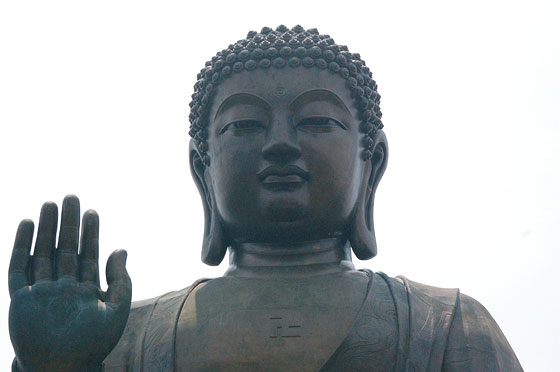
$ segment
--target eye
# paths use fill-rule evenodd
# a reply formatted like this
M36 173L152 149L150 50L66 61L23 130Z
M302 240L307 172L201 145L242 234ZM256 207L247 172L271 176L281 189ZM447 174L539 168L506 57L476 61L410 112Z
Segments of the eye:
M237 135L247 134L259 131L264 128L263 124L257 120L240 120L232 122L227 124L220 130L219 134L221 134L228 130L232 130Z
M319 133L330 132L338 128L346 129L346 126L337 120L329 117L311 117L301 120L297 125L297 127L306 131L315 133Z

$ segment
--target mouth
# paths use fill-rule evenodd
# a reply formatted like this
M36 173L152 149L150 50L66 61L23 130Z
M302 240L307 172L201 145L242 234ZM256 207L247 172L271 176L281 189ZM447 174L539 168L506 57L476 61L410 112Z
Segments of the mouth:
M301 187L309 178L309 173L297 166L293 165L288 165L283 167L275 166L269 166L257 174L258 178L265 188L273 190L292 190Z

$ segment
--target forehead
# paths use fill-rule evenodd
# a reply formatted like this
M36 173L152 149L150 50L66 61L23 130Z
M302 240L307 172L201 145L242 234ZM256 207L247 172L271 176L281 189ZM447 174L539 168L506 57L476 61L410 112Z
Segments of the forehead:
M353 116L357 116L357 110L349 88L346 87L346 82L343 78L328 71L316 68L292 67L287 66L279 69L272 68L264 70L243 71L232 75L217 86L216 94L210 108L210 118L214 117L221 104L231 96L242 93L258 96L274 106L286 107L303 93L313 90L327 91L338 98L349 109Z

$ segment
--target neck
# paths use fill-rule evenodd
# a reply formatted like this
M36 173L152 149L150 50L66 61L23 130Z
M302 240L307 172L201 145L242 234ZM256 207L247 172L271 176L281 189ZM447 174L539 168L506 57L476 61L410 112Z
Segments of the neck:
M353 270L354 266L351 261L351 249L346 239L339 237L287 245L282 245L251 243L237 243L230 248L230 265L224 276L261 278L285 277L283 278L314 276Z

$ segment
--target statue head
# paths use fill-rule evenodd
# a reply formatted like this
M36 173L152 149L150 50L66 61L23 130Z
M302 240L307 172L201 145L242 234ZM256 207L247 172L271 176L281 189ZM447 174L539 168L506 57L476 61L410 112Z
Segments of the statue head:
M358 54L350 53L345 46L338 45L327 35L320 35L316 29L305 30L300 25L290 29L280 26L275 30L265 27L259 33L252 31L243 39L218 53L199 74L191 104L190 155L191 172L202 197L205 216L205 226L202 261L214 266L221 262L228 247L244 242L287 245L285 244L339 237L348 240L358 259L369 259L377 254L373 222L373 208L375 191L387 165L387 143L382 127L377 86L369 70Z

